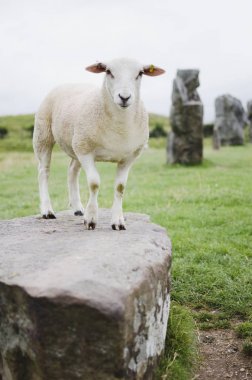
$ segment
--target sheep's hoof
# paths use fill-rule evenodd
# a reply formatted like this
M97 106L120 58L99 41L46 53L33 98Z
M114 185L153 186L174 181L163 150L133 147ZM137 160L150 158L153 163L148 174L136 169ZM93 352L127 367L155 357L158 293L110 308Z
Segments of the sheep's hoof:
M80 210L76 211L74 213L75 216L83 216L84 215L82 211Z
M96 226L96 223L92 221L88 223L86 222L88 221L84 220L84 224L87 228L89 230L94 230Z
M89 231L90 229L94 230L96 226L96 223L92 222L91 222L89 224L88 222L88 227Z
M117 226L119 231L120 230L126 230L126 229L125 225L121 224L118 225L118 226L116 224L112 224L112 228L113 230L117 230Z
M46 213L48 214L43 214L42 217L44 219L56 219L56 216L51 212Z

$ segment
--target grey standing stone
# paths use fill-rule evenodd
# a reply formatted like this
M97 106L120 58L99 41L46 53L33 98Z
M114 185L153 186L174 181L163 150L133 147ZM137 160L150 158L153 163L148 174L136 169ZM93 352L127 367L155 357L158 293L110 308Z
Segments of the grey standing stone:
M199 70L178 70L177 75L173 83L172 104L170 115L170 119L172 131L170 133L168 137L167 150L167 161L171 163L192 164L198 164L202 162L203 154L203 106L196 88L199 87Z
M241 102L236 98L228 94L217 97L215 101L215 111L216 115L214 129L214 147L217 148L224 145L240 145L244 144L244 134L243 130L247 122L246 114Z
M247 105L248 114L249 130L249 140L252 144L252 100L248 102Z
M146 215L130 213L126 214L129 224L127 231L112 231L107 221L111 219L108 210L100 210L100 223L95 231L84 230L82 220L72 216L70 212L59 213L56 220L45 220L38 217L29 217L0 222L0 350L3 363L3 380L80 380L153 379L158 360L162 354L165 341L170 301L170 282L171 244L164 228L151 223Z

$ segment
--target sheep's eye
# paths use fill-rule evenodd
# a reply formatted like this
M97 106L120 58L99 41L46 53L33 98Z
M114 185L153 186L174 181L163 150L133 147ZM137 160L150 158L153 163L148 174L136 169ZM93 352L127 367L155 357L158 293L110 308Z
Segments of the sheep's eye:
M143 71L140 71L137 77L136 76L136 80L142 77L143 73Z
M106 74L110 76L112 77L110 78L114 78L114 77L110 70L106 70Z

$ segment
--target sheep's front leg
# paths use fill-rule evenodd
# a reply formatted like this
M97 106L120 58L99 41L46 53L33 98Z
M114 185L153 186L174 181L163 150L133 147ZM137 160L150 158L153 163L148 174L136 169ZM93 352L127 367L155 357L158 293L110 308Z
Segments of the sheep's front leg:
M124 191L126 186L128 176L131 165L133 161L131 159L130 161L122 163L118 163L116 178L115 183L114 196L114 200L112 208L112 216L111 225L113 230L126 230L124 217L123 214L122 204Z
M95 229L97 221L98 213L98 202L97 200L100 183L100 177L98 172L95 166L94 158L92 154L83 155L78 157L79 160L86 174L89 190L90 195L84 214L84 223L88 229Z

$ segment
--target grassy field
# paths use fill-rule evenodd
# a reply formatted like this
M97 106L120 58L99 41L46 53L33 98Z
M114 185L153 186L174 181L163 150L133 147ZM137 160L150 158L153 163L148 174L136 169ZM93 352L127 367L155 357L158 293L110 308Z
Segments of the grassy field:
M160 224L166 228L173 244L173 285L172 292L173 306L170 321L169 345L173 341L172 347L167 352L169 360L162 364L163 371L167 371L173 380L190 380L189 373L196 358L195 343L192 332L196 322L198 328L225 328L233 326L233 321L252 321L252 164L252 144L236 147L225 147L218 151L213 151L209 141L205 141L204 162L202 166L187 167L166 165L165 150L156 148L165 146L165 139L157 139L140 158L131 171L125 196L124 210L147 213L151 216L152 221ZM5 219L38 213L39 200L38 196L36 164L33 155L29 150L5 152L8 146L0 146L0 218ZM53 155L50 185L50 192L55 211L66 209L68 205L66 181L68 159L63 153L56 150ZM113 183L116 165L102 163L98 165L102 180L99 201L99 207L110 207L113 199ZM82 173L81 179L82 199L85 204L88 195L85 178Z

